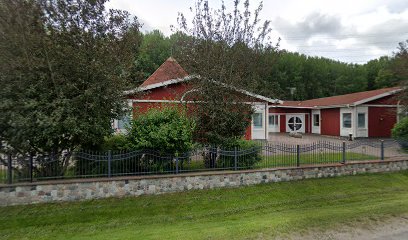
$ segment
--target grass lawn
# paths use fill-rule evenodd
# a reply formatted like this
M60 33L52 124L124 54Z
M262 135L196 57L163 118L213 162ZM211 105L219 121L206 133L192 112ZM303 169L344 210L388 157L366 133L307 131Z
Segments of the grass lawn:
M333 163L339 163L342 161L343 157L342 153L334 152L333 153L327 152L322 153L304 153L300 154L300 165L318 164ZM269 155L263 156L261 161L255 165L255 168L285 167L286 166L296 166L297 162L297 158L296 154L286 155ZM348 152L346 154L346 161L363 160L378 160L380 157L360 153Z
M408 213L408 170L397 173L375 174L268 184L229 189L204 190L162 195L99 200L80 202L7 207L0 208L0 239L270 239L274 236L310 228L328 229L345 224L351 226L357 223L383 219L390 216Z
M269 154L271 155L265 154L267 155L262 155L261 161L255 164L253 168L259 169L263 168L284 167L289 167L297 165L297 158L296 154ZM320 164L339 163L342 161L343 157L342 153L336 152L325 152L321 153L304 153L300 154L300 165ZM361 153L347 152L346 155L346 161L365 160L377 160L380 158L377 156L369 155ZM200 170L204 171L209 169L205 168L203 160L195 161L194 160L182 166L183 171L196 171ZM239 162L246 162L246 156L237 158ZM231 165L225 166L218 166L221 168L233 168L232 162Z
M5 169L0 169L0 183L6 183L7 181L7 170Z

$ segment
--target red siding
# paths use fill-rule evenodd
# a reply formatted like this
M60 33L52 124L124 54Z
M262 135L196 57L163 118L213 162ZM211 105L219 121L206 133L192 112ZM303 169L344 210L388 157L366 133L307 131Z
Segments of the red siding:
M180 109L185 105L183 105L179 103L152 103L138 102L134 102L133 105L133 115L134 117L140 114L144 114L145 113L149 110L154 108L155 109L159 109L165 107L172 107L176 106ZM193 105L189 104L191 105L187 105L187 113L189 114L191 111L193 107Z
M331 109L322 109L321 112L321 135L341 136L340 135L340 109L338 108L335 108Z
M140 96L130 97L131 99L146 100L180 100L184 93L189 90L192 87L186 84L174 84L164 87L156 88L146 92L144 95Z
M251 125L247 127L245 134L245 136L244 136L246 140L251 140L252 138L252 136Z
M286 116L284 115L280 115L280 132L284 132L282 133L286 132Z
M396 122L396 108L390 107L369 107L368 110L368 136L371 137L390 137L391 135L391 130Z

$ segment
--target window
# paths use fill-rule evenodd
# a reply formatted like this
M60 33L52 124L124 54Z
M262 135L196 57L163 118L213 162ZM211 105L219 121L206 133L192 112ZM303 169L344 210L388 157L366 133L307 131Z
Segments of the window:
M291 130L292 131L296 131L302 128L302 122L301 118L297 117L291 117L288 121L288 125Z
M352 127L351 118L352 118L351 115L353 114L349 113L344 113L342 114L343 118L343 128L350 128Z
M316 127L320 126L320 115L318 114L313 114L313 126L317 126Z
M270 115L269 118L269 126L278 126L279 116L277 115Z
M254 128L263 128L263 120L262 122L263 114L261 113L254 113L253 116L253 124Z
M358 113L358 128L366 128L366 122L365 113Z
M130 121L130 116L123 116L122 118L118 119L118 126L117 128L122 130L123 129L127 129L125 128L129 125Z

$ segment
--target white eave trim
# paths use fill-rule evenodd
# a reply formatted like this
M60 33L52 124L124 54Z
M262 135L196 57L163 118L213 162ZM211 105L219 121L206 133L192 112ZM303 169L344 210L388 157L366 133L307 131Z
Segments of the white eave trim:
M273 99L257 94L241 89L239 89L233 86L222 83L212 80L214 83L219 84L224 87L229 88L233 90L255 98L268 102L268 103L281 104L283 103L283 101L278 99Z
M131 90L125 91L124 90L124 95L128 95L132 94L149 90L153 89L170 85L182 82L188 81L194 78L194 75L190 75L183 78L180 78L172 79L158 83L154 84L151 84L144 87L139 87Z
M384 97L392 95L399 92L403 90L404 89L398 89L394 90L381 94L368 98L349 104L330 105L322 106L305 107L303 106L278 106L280 105L274 106L270 106L272 107L285 108L289 108L308 109L321 109L336 108L345 107L349 108L350 107L354 107L358 105L361 105L367 102L373 101ZM383 106L391 106L389 105L380 105Z
M181 78L173 79L158 83L149 85L144 87L139 87L135 89L126 91L124 93L125 96L140 92L146 91L157 88L167 86L169 85L178 83L188 81L195 78L199 78L199 76L195 75L190 75L183 78ZM231 88L234 90L249 96L265 101L270 103L281 104L284 102L278 99L272 99L258 94L252 93L248 91L242 89L238 89L234 87L221 83L223 86ZM216 81L213 82L217 83Z
M237 90L237 91L249 96L262 100L267 102L272 103L282 104L284 102L281 100L277 99L273 99L266 97L264 97L264 96L252 93L245 90L240 89L234 89Z
M176 103L180 104L189 103L203 103L200 101L193 101L175 100L168 100L150 99L130 99L129 101L133 103L133 102L138 103ZM242 102L242 103L251 105L256 104L266 104L263 102Z
M373 101L384 97L392 95L401 91L403 90L401 89L398 89L394 90L381 94L368 98L358 101L353 103L353 105L359 105L363 104L367 102Z

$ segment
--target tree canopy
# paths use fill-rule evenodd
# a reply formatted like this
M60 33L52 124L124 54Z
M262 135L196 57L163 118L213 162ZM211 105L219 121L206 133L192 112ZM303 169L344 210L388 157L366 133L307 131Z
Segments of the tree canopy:
M66 0L60 1L38 0L16 1L0 0L0 86L0 113L0 140L4 141L16 151L23 153L51 153L56 156L80 146L89 146L97 143L111 132L111 120L122 114L125 105L121 96L123 89L127 88L135 54L140 44L139 24L137 19L131 19L128 12L117 10L107 10L104 5L106 1Z
M214 144L220 144L229 139L243 136L248 125L252 110L251 106L245 103L248 99L241 94L236 94L230 87L253 90L264 81L275 58L267 53L276 53L276 49L272 44L268 36L271 30L269 21L261 21L259 15L262 9L262 3L252 11L248 0L241 2L235 0L233 8L230 12L222 2L219 9L210 8L208 1L198 0L191 9L193 18L189 20L181 12L178 19L178 25L174 30L190 37L181 40L175 49L174 55L189 72L199 77L193 82L195 90L193 100L200 102L195 105L195 113L197 120L197 134L199 139Z
M356 64L346 63L322 57L309 56L295 52L290 52L283 50L276 49L269 51L262 52L262 58L269 58L267 66L260 64L264 68L259 76L249 80L233 82L243 84L242 88L253 91L262 95L274 98L301 100L338 95L361 91L372 90L385 87L395 86L401 83L402 79L400 71L395 71L394 67L397 61L397 55L391 56L383 56L377 59L371 60L364 64ZM144 34L148 37L143 38L140 53L143 58L138 58L140 62L139 75L133 80L139 84L149 76L164 62L166 58L172 55L179 60L177 55L188 37L181 38L179 31L167 37L157 30ZM155 52L156 44L160 46L159 56ZM150 44L151 35L156 35L154 43ZM290 90L292 87L294 90L292 95ZM245 57L243 57L243 62L246 62ZM162 41L167 43L159 43ZM145 61L141 59L149 59ZM146 65L150 67L142 67Z

